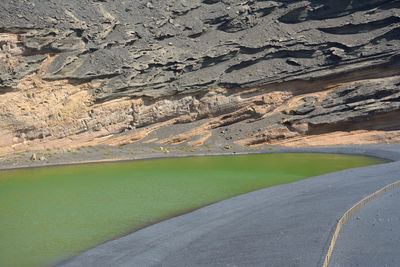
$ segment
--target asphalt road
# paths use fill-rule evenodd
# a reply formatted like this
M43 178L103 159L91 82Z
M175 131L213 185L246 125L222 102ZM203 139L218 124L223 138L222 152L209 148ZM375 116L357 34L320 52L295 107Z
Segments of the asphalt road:
M354 204L366 196L387 185L400 179L400 145L368 146L285 150L289 152L319 152L373 155L397 161L385 164L347 170L315 177L297 182L268 188L235 197L162 222L143 229L116 240L108 242L60 263L59 266L230 266L321 266L338 219ZM399 226L392 231L400 231Z

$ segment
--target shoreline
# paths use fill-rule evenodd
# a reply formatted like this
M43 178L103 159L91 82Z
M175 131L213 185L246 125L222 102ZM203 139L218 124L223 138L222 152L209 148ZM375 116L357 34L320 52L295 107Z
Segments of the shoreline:
M242 149L229 149L229 152L213 152L201 150L190 152L176 153L176 149L180 149L185 146L176 146L173 151L163 154L166 149L161 149L156 153L149 153L149 151L143 151L135 156L127 157L130 149L121 155L122 157L99 158L83 160L84 155L79 155L76 160L60 160L52 163L41 161L30 161L29 164L15 164L8 166L3 162L7 161L7 157L3 157L2 162L0 158L0 172L5 171L33 169L39 168L70 166L93 164L109 163L128 162L132 161L155 160L173 158L199 157L210 156L229 156L240 155L263 154L288 153L310 153L333 154L339 154L359 156L367 156L389 161L397 161L394 159L386 155L382 155L378 152L383 148L387 148L396 146L396 144L374 144L372 145L354 145L332 146L295 147L295 148L266 146L255 148L242 147ZM51 151L43 152L35 151L33 152L23 153L31 155L38 153L44 154L47 153L51 153ZM20 155L20 153L8 155L8 159ZM377 148L378 150L374 152L371 151L372 148ZM108 147L107 149L113 148L116 149L116 147Z

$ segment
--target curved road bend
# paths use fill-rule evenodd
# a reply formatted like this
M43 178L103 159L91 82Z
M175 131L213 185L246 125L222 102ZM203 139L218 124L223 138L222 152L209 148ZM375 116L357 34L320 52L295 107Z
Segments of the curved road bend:
M390 163L347 170L319 176L293 183L268 188L235 197L162 222L143 229L116 240L110 241L60 263L59 266L197 266L321 266L338 219L353 205L366 196L387 185L400 179L400 145L386 146L365 146L285 150L289 152L315 152L360 154L377 156L397 161ZM395 231L400 231L398 227Z

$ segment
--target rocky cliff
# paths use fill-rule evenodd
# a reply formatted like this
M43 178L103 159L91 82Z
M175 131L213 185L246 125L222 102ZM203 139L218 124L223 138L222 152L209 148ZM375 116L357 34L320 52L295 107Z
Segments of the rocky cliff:
M187 142L191 145L203 144L207 140L218 143L217 135L241 145L277 144L302 145L341 143L398 142L400 137L400 0L278 0L274 1L236 0L137 0L133 1L113 0L2 0L0 7L0 154L36 149L101 144L117 145L142 141L169 144ZM151 140L148 135L152 132L156 133Z

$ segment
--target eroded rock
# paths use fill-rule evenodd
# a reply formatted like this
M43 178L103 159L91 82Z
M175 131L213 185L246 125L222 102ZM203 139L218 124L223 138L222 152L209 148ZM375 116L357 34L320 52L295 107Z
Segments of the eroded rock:
M388 115L388 122L374 125L362 122L399 111L400 40L400 2L383 0L353 1L292 1L172 1L116 1L4 0L0 8L0 112L1 154L49 146L53 148L99 141L108 136L131 131L142 137L155 129L168 125L194 122L208 118L212 121L184 135L164 139L166 143L209 135L210 130L223 126L246 122L262 131L250 135L260 143L341 129L398 129L399 125Z
M37 159L37 157L35 153L33 153L30 158L31 161L36 161Z

